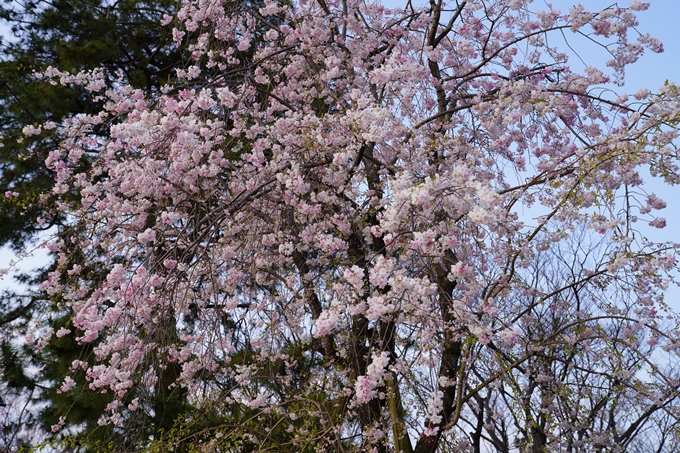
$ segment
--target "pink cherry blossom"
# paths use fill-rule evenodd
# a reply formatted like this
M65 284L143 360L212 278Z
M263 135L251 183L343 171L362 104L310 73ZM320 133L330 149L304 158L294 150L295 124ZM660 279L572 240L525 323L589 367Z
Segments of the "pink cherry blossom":
M484 443L517 439L517 448L562 452L572 448L626 450L627 442L609 434L637 433L630 421L652 412L673 427L678 411L677 368L657 362L659 348L675 353L680 336L671 326L677 317L664 302L663 288L674 282L678 245L653 242L635 229L639 225L665 228L667 221L652 214L666 203L648 190L648 174L677 185L680 88L670 82L659 89L612 95L608 90L646 50L661 52L661 42L640 33L635 13L647 8L641 1L590 12L582 4L563 12L524 0L479 0L399 8L355 0L240 3L184 0L175 18L163 18L188 61L158 92L145 92L108 79L103 70L71 74L50 68L37 77L90 92L102 111L65 119L62 125L26 126L26 136L54 129L60 142L44 161L57 184L44 198L70 222L46 246L58 259L40 288L72 312L71 327L55 334L93 343L93 366L74 361L72 372L84 372L90 389L114 396L101 423L120 424L152 406L155 397L180 388L197 410L258 415L205 433L205 447L229 450L242 443L268 450L305 444L323 451L433 452L482 450ZM611 52L611 62L576 72L556 44L575 31ZM31 336L41 348L53 336L49 326ZM256 433L250 427L254 420L273 421ZM218 430L235 444L220 444Z

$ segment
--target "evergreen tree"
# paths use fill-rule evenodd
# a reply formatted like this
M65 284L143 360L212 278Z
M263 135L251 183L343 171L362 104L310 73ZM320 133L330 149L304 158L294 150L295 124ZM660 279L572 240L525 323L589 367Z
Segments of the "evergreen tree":
M0 151L0 188L17 192L18 196L0 203L0 245L10 244L18 250L39 231L58 225L63 221L62 213L45 210L40 203L35 203L37 197L53 184L53 176L44 166L46 155L55 145L49 134L44 133L22 141L18 134L24 126L49 121L60 122L62 118L94 111L98 106L80 90L51 85L36 80L32 73L53 66L71 72L105 67L111 84L120 79L148 92L156 90L181 62L180 50L171 46L171 31L159 23L165 14L173 13L175 0L127 0L115 2L95 0L70 1L69 0L30 2L0 7L0 17L9 23L14 36L5 42L0 52L0 131L4 135L3 147Z

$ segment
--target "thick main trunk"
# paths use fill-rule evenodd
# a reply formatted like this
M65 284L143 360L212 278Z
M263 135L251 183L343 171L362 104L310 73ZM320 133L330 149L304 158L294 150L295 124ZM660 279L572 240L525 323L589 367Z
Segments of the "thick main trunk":
M293 260L297 268L304 286L303 291L304 299L312 314L312 318L315 320L322 314L322 306L316 293L312 287L310 282L306 281L309 277L309 270L305 256L297 250L292 253ZM337 355L335 345L332 337L327 335L321 338L321 340L326 358L331 361L337 361Z
M442 357L438 374L439 378L444 378L449 382L458 382L462 349L462 343L451 330L451 324L454 320L452 308L453 292L456 286L456 282L450 281L448 277L450 267L458 261L453 252L447 251L441 263L433 263L433 270L437 279L439 307L443 322L443 330L444 344L442 348ZM428 428L438 428L437 433L430 436L422 436L416 444L415 453L434 453L438 446L441 439L441 428L451 421L457 412L457 404L458 384L452 385L442 385L441 379L437 389L443 393L443 406L442 421L437 425L427 420L426 424Z

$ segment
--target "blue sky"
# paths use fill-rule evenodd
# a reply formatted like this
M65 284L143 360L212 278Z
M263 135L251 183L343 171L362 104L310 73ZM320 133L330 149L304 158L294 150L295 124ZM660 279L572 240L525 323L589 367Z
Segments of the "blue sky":
M680 83L680 21L680 1L674 0L650 0L651 7L646 11L638 13L640 25L638 29L643 33L649 33L663 42L665 50L662 54L645 53L641 60L628 69L625 90L634 92L641 88L648 88L653 91L668 79ZM603 60L607 58L604 52L594 52L591 45L589 51L580 54L586 62L599 67L603 66ZM581 2L588 10L598 10L616 3L609 0L589 0ZM552 1L555 8L565 11L578 2L563 0ZM617 2L622 7L627 6L630 1ZM536 6L549 2L535 1Z
M654 92L668 80L680 84L680 14L680 0L648 0L651 5L647 11L638 13L640 25L637 29L642 33L648 33L664 42L664 53L657 54L647 51L637 63L629 67L626 73L626 82L624 87L612 87L618 92L633 93L643 88L647 88ZM640 226L641 232L654 241L669 241L680 242L680 186L671 187L656 180L650 180L645 190L655 193L667 202L667 208L656 212L667 219L669 225L662 230ZM579 54L586 64L601 67L608 56L604 51L597 51L596 47L591 45L585 46L583 41L575 40L582 50ZM610 0L589 0L581 2L588 10L599 10L615 3ZM563 0L557 0L552 2L555 8L565 11L578 2ZM630 1L617 2L622 7L628 6ZM535 1L536 6L549 2ZM578 63L572 60L575 68Z

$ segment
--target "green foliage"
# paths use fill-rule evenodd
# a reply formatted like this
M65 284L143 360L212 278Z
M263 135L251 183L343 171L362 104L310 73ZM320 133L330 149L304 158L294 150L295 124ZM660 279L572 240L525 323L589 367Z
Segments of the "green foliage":
M47 211L41 204L33 202L53 185L53 178L44 165L44 160L56 142L52 134L46 133L23 140L20 134L23 127L50 121L58 123L65 117L96 111L97 105L80 90L47 84L35 78L32 73L53 66L72 73L102 66L107 69L111 83L120 76L133 85L147 91L155 90L168 80L173 69L182 63L181 51L171 45L171 29L159 25L163 15L172 12L175 0L128 0L113 2L94 0L71 1L69 0L28 2L24 9L0 7L0 17L10 22L14 37L0 49L0 132L3 136L0 152L0 188L19 192L18 203L0 203L0 245L11 244L17 251L40 230L59 224L64 220L62 213Z

